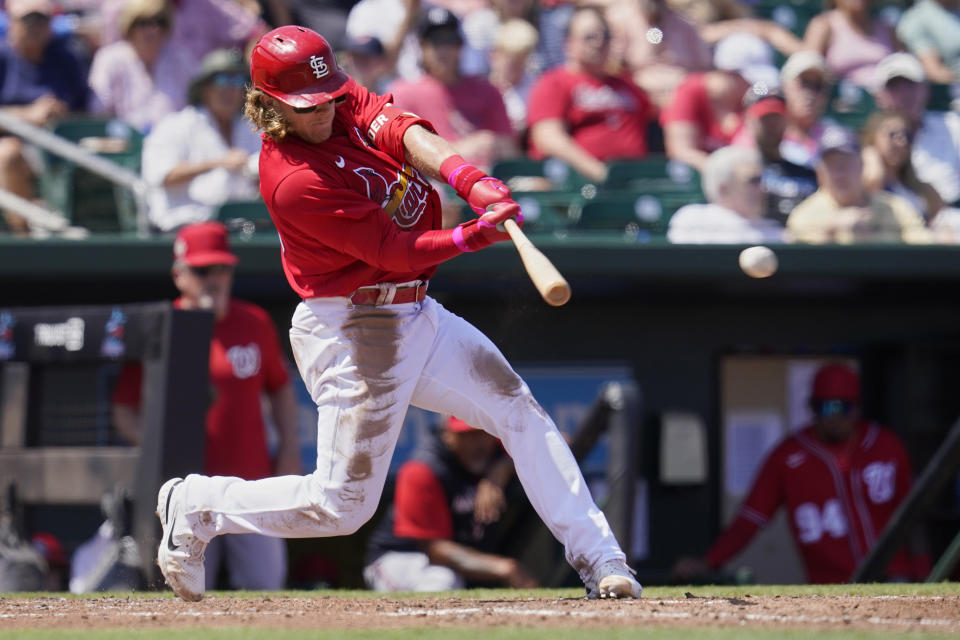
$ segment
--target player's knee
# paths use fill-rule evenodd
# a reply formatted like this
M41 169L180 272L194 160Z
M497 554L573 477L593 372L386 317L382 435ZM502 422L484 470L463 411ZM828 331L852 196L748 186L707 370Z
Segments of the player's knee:
M347 510L341 511L337 528L341 535L349 535L355 533L372 518L376 511L378 501L374 500L369 503L364 503L354 506Z

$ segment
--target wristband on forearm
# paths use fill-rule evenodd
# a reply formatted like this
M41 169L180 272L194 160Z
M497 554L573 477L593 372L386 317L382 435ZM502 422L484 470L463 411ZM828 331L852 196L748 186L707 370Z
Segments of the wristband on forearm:
M466 201L474 184L481 179L487 177L485 173L474 166L468 163L460 155L454 155L445 159L442 163L439 170L441 176L450 186L454 188L457 194L462 199Z

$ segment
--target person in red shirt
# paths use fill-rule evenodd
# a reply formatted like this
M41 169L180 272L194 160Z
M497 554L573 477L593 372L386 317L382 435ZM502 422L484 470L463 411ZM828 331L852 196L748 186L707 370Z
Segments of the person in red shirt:
M534 85L529 98L528 121L532 145L531 154L534 158L555 157L561 159L582 175L597 182L605 180L607 173L606 161L621 158L640 158L648 154L647 127L652 116L651 106L646 94L625 75L611 75L606 71L610 60L610 30L601 12L595 8L578 8L569 21L566 43L567 60L564 66L545 72Z
M669 103L661 112L660 119L664 132L664 143L667 156L673 160L689 165L701 172L710 153L731 143L742 126L743 96L751 86L735 71L713 70L688 75L677 87Z
M439 434L426 439L397 473L393 504L369 539L364 578L369 587L378 591L436 591L463 588L469 584L500 585L521 588L535 588L538 582L513 558L499 554L489 535L491 525L500 519L506 504L503 489L513 475L513 465L509 458L498 454L502 451L496 438L452 416L445 420Z
M285 360L271 319L261 307L231 297L234 267L238 259L230 250L225 226L212 221L186 226L179 232L174 242L173 280L181 295L173 304L176 308L213 310L215 322L210 351L209 372L214 395L206 417L204 473L252 480L300 472L301 466L296 430L297 407ZM250 536L226 536L207 548L205 556L207 587L212 588L222 561L227 563L232 586L242 589L279 589L284 586L286 575L286 548L283 540L254 535ZM132 444L140 444L142 367L138 364L126 366L118 378L113 395L113 422L122 437ZM278 438L277 458L271 460L260 401L264 396L268 399Z
M466 162L426 119L393 105L391 97L372 94L340 70L330 44L319 34L300 26L284 26L265 34L253 49L246 113L263 133L260 160L261 193L279 233L282 264L291 286L303 299L294 312L290 340L299 369L318 411L317 468L313 473L256 480L198 475L170 479L159 489L157 511L163 530L157 562L167 582L183 600L200 600L204 595L203 550L212 539L228 533L257 533L279 538L350 535L375 514L408 405L458 417L498 437L513 460L528 498L564 548L592 597L640 597L641 590L604 516L594 502L574 458L556 426L494 344L478 330L425 294L439 263L510 238L501 225L508 219L523 220L507 186ZM428 179L445 180L480 217L442 230L440 202Z
M388 88L397 106L415 112L433 125L437 134L451 142L458 153L473 164L488 170L497 159L516 155L519 150L508 114L499 90L483 76L463 76L460 71L461 55L464 43L460 30L460 21L453 13L441 7L428 7L422 14L418 28L424 74L415 80L395 80Z
M832 362L819 369L814 379L810 402L815 417L813 423L785 439L764 461L749 493L736 515L703 559L681 559L674 568L676 577L689 578L710 569L718 569L735 556L772 517L782 504L787 510L790 529L811 583L835 583L848 581L864 558L911 487L911 465L904 446L891 430L861 419L859 411L860 384L858 375L848 366ZM922 579L928 567L929 559L902 549L887 567L888 579Z

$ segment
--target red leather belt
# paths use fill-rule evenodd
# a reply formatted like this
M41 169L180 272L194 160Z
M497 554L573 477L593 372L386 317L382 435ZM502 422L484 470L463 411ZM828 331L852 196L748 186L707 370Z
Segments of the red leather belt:
M417 281L410 283L397 284L389 283L381 283L376 286L358 288L350 297L352 304L357 305L372 305L376 306L394 304L398 304L423 301L426 296L428 282Z

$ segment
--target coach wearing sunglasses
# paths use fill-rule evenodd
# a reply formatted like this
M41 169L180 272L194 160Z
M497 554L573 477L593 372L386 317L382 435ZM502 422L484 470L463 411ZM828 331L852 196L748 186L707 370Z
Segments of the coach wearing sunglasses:
M187 224L210 220L219 205L229 200L249 200L258 198L258 159L260 140L242 114L248 72L239 53L229 50L217 50L204 57L200 71L191 84L188 95L190 104L185 108L162 119L144 140L142 170L144 178L154 187L150 200L149 216L152 226L163 232L173 231Z
M689 577L701 570L717 569L736 556L772 518L782 504L786 509L790 529L806 570L808 581L814 583L836 583L848 581L857 567L873 546L897 507L911 489L911 468L904 445L893 432L860 416L860 378L853 369L842 363L830 363L821 367L814 377L809 403L813 422L789 436L773 450L762 464L749 493L736 515L703 560L683 559L674 569L678 577ZM919 579L925 576L930 561L926 556L913 554L904 547L887 566L887 578L892 580Z

